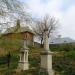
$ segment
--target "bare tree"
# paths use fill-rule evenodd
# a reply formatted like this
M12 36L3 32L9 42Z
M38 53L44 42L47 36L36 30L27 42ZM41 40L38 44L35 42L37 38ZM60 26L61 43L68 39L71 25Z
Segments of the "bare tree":
M26 23L30 21L31 21L31 17L29 13L26 12L28 11L24 10L27 8L25 4L23 6L23 3L18 0L0 0L0 19L2 19L2 23L0 20L0 27L1 33L4 29L8 29L7 28L11 26L9 25L14 25L14 24L18 18L19 20L20 18L20 21L26 22Z
M48 15L47 15L42 18L44 19L38 19L40 20L36 21L35 27L34 25L33 29L36 34L37 36L38 34L40 41L41 39L41 46L43 46L43 36L46 29L48 32L47 36L48 34L48 38L52 35L55 30L56 30L58 22L55 18Z

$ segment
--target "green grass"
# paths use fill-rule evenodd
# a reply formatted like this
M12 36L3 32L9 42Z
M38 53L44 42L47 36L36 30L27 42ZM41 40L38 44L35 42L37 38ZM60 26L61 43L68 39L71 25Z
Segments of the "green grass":
M33 46L35 47L32 46L29 46L29 58L30 70L26 71L22 71L16 72L16 70L18 66L19 56L21 45L21 43L17 40L11 40L13 41L9 40L10 41L6 40L1 40L0 43L0 48L3 48L3 50L0 50L0 75L9 75L7 74L12 75L38 75L38 73L40 66L40 52L44 49L36 46L37 47ZM50 49L54 52L58 52L57 54L53 55L53 69L61 75L75 75L75 46L65 45L58 45L60 46L56 45L52 45L54 46L50 46ZM9 51L11 55L11 60L9 68L8 69L7 62L6 58L8 53Z

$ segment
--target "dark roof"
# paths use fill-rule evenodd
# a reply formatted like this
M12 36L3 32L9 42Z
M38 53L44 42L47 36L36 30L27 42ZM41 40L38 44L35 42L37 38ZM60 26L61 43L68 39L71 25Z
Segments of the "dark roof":
M18 33L25 32L29 32L33 34L35 34L32 29L31 30L28 26L22 27L21 27L17 29L16 25L15 27L8 28L4 33L4 34L13 33Z
M75 41L75 40L72 39L68 37L64 37L66 38L54 38L50 39L49 43L52 44L57 44L70 43L74 43Z

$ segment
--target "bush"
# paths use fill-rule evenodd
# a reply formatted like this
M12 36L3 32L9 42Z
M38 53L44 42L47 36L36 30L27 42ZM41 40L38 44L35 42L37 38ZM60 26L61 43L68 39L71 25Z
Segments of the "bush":
M55 70L60 72L60 75L75 75L75 51L68 51L70 52L65 52L63 56L62 57L56 56L52 57L54 58L53 61L53 67Z

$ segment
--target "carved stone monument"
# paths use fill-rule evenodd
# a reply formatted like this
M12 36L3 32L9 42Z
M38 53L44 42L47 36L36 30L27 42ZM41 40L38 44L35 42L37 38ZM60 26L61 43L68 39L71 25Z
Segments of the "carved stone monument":
M47 71L47 75L55 75L53 74L52 63L52 54L53 54L49 49L49 43L48 39L49 41L48 36L48 32L49 31L45 30L44 35L44 51L41 52L41 68L42 70L40 71L45 70L46 73Z
M28 50L30 49L27 48L25 43L26 43L24 40L24 45L22 49L21 47L20 53L20 57L19 64L19 68L22 70L28 70L29 69L28 56Z

